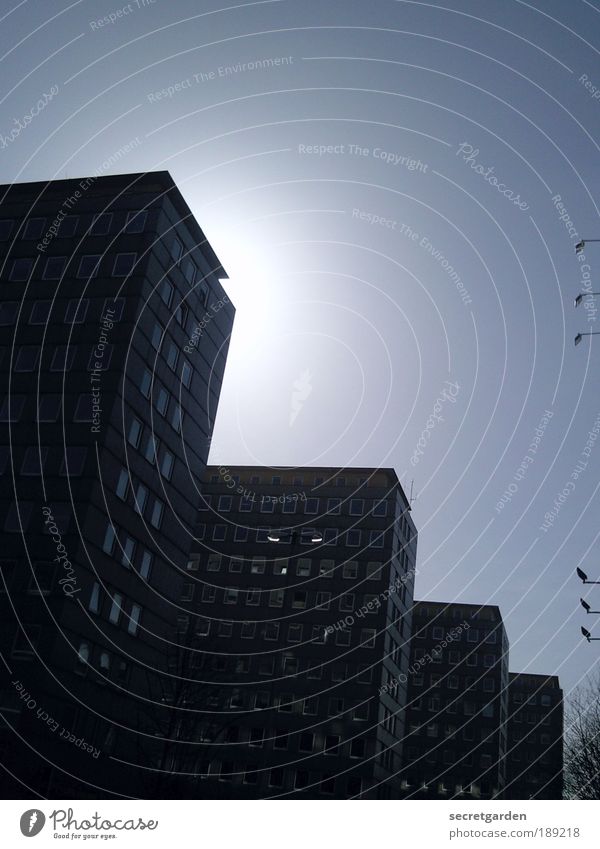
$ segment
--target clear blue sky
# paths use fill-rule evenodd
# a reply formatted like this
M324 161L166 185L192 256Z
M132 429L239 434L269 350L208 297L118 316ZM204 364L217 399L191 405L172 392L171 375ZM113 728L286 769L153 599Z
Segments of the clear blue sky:
M567 690L595 665L598 649L583 642L578 627L595 622L580 609L576 565L600 579L599 446L588 436L600 414L600 351L589 336L575 349L574 334L600 327L593 312L573 308L573 297L590 281L599 290L600 244L586 247L583 263L574 254L575 235L600 238L598 215L600 92L600 10L585 0L449 0L444 4L382 0L279 0L223 6L203 0L1 4L0 179L5 182L168 168L232 277L227 288L238 310L211 460L235 463L393 465L408 490L414 479L414 518L420 531L417 596L499 604L508 626L512 669L559 674ZM59 90L30 122L23 120L53 85ZM133 140L132 150L106 169L102 163ZM293 393L303 396L292 422ZM599 591L588 598L600 607Z

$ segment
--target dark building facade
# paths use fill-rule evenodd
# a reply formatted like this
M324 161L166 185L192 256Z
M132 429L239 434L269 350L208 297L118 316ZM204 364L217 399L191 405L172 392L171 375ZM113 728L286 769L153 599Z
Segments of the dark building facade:
M405 758L402 773L402 793L405 798L432 799L503 798L506 782L508 683L508 641L498 606L459 604L417 600L413 607L411 655L408 677L407 727L404 743Z
M207 471L197 548L188 565L188 578L182 592L179 628L182 644L188 646L196 683L182 699L195 705L199 724L183 734L191 743L180 747L174 761L190 775L195 788L189 795L212 798L397 798L406 693L406 676L417 537L408 501L392 469L210 467Z
M507 779L506 798L517 799L563 799L563 696L558 677L524 673L509 673L509 701Z
M220 391L234 312L219 281L227 276L168 172L0 186L0 467L3 483L0 512L3 541L0 565L0 637L4 661L0 681L0 782L5 796L94 797L110 794L152 795L153 770L164 766L160 738L171 734L170 696L174 622L197 516L197 493L203 476Z

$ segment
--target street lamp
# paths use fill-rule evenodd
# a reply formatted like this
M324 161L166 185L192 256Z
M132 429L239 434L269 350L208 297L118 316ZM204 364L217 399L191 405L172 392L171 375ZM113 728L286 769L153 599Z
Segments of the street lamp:
M592 637L589 631L583 627L581 627L581 632L584 637L588 642L600 640L600 637Z
M591 610L590 606L584 599L580 598L580 602L587 614L600 614L600 611L592 610Z
M599 296L600 292L584 292L577 295L574 300L574 305L576 308L581 304L584 297L587 296Z
M585 584L600 584L600 581L592 581L588 580L587 574L581 569L578 566L576 570L577 575L582 581Z
M600 335L600 332L596 331L597 332L589 332L579 333L575 336L574 341L575 346L579 345L582 340L583 336Z
M582 252L587 242L600 242L600 239L584 239L586 240L582 240L575 245L575 250L576 254L578 254Z

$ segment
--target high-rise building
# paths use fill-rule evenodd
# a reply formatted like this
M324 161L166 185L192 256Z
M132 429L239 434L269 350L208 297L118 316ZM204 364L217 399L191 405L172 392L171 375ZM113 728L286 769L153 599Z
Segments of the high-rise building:
M407 728L404 743L404 765L402 773L402 793L405 798L433 799L480 798L503 798L506 781L508 683L508 641L498 606L420 601L416 601L413 607L411 653L408 677Z
M0 675L0 782L5 796L94 797L112 794L149 795L165 756L156 741L172 735L170 656L176 652L171 636L197 516L197 494L204 472L235 311L219 281L227 276L169 173L163 172L0 186L0 374L0 469L4 483L0 499L0 527L4 535L0 564L0 635L4 662Z
M507 777L506 798L517 799L561 799L563 795L563 696L558 677L524 673L509 673L509 699Z
M195 795L209 797L397 798L404 720L409 637L417 538L408 500L393 469L317 468L208 467L198 535L201 541L188 564L188 579L183 587L179 628L182 644L188 647L196 684L180 696L196 710L196 726L188 747L180 746L176 758L182 769L194 776Z

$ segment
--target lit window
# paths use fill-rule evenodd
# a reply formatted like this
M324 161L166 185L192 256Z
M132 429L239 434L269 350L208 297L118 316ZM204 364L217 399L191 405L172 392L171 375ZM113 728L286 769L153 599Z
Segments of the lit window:
M298 560L296 567L296 575L300 577L309 577L311 573L311 559L302 558Z
M140 383L140 390L145 397L148 398L150 397L152 382L152 376L151 372L145 369L142 375Z
M157 321L153 327L151 338L151 343L154 348L158 351L160 348L163 336L163 328Z
M145 485L139 482L135 491L135 496L134 500L135 510L140 514L142 514L146 505L148 496L148 491Z
M166 414L169 402L169 397L168 393L164 387L160 387L159 391L158 391L156 404L157 410L164 417Z
M114 549L116 535L115 530L112 524L108 524L106 530L102 548L104 552L110 555L113 553Z

